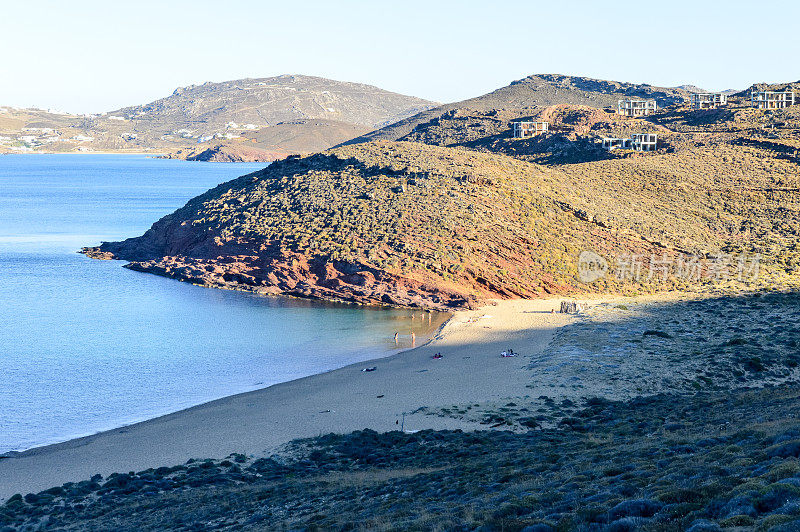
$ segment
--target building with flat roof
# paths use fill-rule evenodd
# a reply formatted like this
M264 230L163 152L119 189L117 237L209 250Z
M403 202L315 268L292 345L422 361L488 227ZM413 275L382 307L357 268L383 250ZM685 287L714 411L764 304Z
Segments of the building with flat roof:
M795 105L796 100L794 91L790 89L782 91L753 91L751 94L751 100L758 109L780 109Z
M602 138L602 147L607 151L622 150L620 149L631 150L641 152L649 152L657 150L658 140L658 135L653 133L637 133L628 138L622 138L606 137Z
M727 95L719 93L692 93L690 99L691 105L695 110L716 109L727 104Z
M602 148L608 151L613 151L619 149L631 149L631 138L617 138L604 137L602 140Z
M511 123L514 138L525 138L547 132L549 128L549 123L545 121L516 121Z
M632 148L634 151L645 152L655 151L657 149L658 135L653 133L638 133L632 135L631 142Z
M618 101L618 113L624 116L634 117L647 116L653 113L657 110L657 104L655 99L627 99Z

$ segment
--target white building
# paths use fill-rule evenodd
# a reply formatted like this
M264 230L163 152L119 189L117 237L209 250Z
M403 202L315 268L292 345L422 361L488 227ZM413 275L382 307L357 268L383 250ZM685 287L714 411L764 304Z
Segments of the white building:
M622 138L606 137L602 138L602 148L610 152L616 150L630 150L642 152L649 152L657 150L658 138L657 134L649 133L639 133L631 135L631 138Z
M780 109L795 105L796 100L794 91L790 89L783 91L753 91L751 94L751 100L758 109Z
M525 138L542 133L546 133L549 129L549 123L544 121L517 121L511 123L513 131L513 138Z
M631 138L615 138L604 137L602 140L602 148L608 151L612 151L620 149L631 149Z
M618 101L618 113L624 116L634 117L647 116L653 113L657 110L657 104L655 99L627 99Z
M657 149L658 135L651 133L638 133L632 135L631 142L632 148L634 151L645 152L655 151Z
M727 104L727 95L719 93L693 93L690 98L690 101L693 108L697 110L712 109L716 109Z

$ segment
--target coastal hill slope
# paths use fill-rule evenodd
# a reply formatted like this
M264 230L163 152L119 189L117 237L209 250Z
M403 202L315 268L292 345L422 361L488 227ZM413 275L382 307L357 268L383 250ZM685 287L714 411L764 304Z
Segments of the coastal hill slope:
M489 298L533 297L546 294L598 291L654 290L687 286L687 280L671 275L647 275L653 256L674 262L696 256L708 262L718 253L761 256L760 283L793 283L800 267L800 255L793 243L800 231L796 160L775 148L778 144L725 133L722 138L706 135L708 142L674 140L675 148L644 156L617 156L569 164L545 165L508 155L455 146L434 146L420 142L375 141L337 148L321 154L277 162L264 170L221 185L162 219L140 237L85 250L92 257L131 260L129 267L203 285L363 303L435 308L468 307ZM591 284L580 282L578 255L588 250L609 259L609 275ZM615 277L610 270L622 256L640 256L642 277ZM735 256L730 265L735 280Z
M602 80L584 77L555 74L538 74L524 78L484 95L458 102L445 104L419 113L347 142L354 143L376 140L398 140L412 131L416 126L434 119L444 114L458 109L488 112L503 109L523 109L561 104L584 105L596 108L616 108L618 100L622 98L655 98L660 107L679 103L689 97L690 92L680 88L667 88L648 85Z
M78 115L0 107L0 151L124 151L164 153L199 146L206 149L218 144L241 145L282 156L288 153L309 153L319 151L369 131L435 106L434 102L386 91L373 86L302 75L284 75L270 78L245 79L178 88L169 96L144 105L137 105L98 115Z
M190 201L186 206L154 224L143 236L86 250L91 257L132 260L130 267L204 285L363 303L441 308L469 306L486 297L521 297L567 290L575 283L557 271L569 263L571 254L592 241L617 240L595 225L562 210L543 189L553 180L544 167L502 156L410 143L374 142L332 150L304 158L280 161L263 170L224 184ZM623 247L650 246L624 238Z
M678 288L707 289L791 286L800 280L800 252L795 243L800 232L800 171L800 106L771 112L752 108L744 96L732 96L724 109L696 111L684 105L679 92L647 88L652 96L674 101L656 114L642 118L623 117L592 105L564 103L542 107L518 107L531 101L513 95L544 83L537 79L497 91L486 110L454 108L417 125L397 141L377 140L348 144L306 158L293 157L213 189L157 223L141 237L84 250L91 257L130 260L129 267L202 285L361 303L436 308L471 307L489 298L533 297L553 293L651 291ZM658 134L657 150L647 153L602 150L599 138L627 136L637 132ZM512 138L509 121L520 118L548 120L550 132L522 139ZM640 91L639 87L569 78L570 91L589 90ZM598 254L604 262L601 278L583 282L580 259L582 252Z

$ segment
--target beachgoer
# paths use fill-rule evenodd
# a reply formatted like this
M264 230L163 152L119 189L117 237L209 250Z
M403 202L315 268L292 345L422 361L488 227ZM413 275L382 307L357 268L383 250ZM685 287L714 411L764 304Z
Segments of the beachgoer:
M398 343L398 335L397 331L394 335L394 341L397 346Z

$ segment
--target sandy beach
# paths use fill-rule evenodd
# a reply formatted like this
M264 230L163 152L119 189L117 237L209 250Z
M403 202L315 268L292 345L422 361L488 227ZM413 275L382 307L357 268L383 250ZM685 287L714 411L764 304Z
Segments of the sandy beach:
M499 301L478 310L457 312L429 344L388 357L226 398L141 423L58 444L29 450L0 460L0 500L16 493L36 492L65 482L83 480L97 473L104 475L182 463L191 458L224 457L234 452L257 456L271 453L293 439L368 428L379 431L398 430L404 417L404 430L439 429L487 429L487 425L474 421L424 413L459 404L504 402L535 392L525 387L535 378L529 365L552 340L557 329L576 320L575 316L550 312L559 308L560 299ZM503 359L499 353L511 347L520 356ZM432 359L434 353L442 353L443 359ZM361 371L372 366L376 371Z

